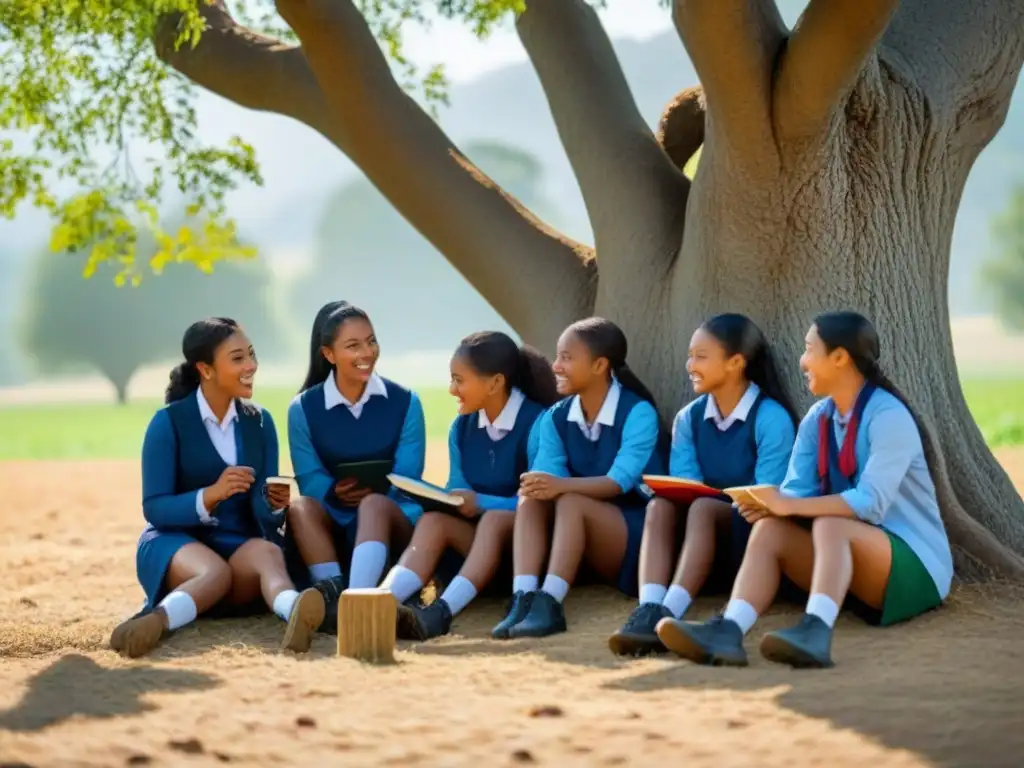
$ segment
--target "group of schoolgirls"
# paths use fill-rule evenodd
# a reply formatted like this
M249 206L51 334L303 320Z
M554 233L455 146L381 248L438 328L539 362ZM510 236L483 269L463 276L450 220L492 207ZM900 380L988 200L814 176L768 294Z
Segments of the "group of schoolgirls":
M869 321L852 311L820 315L807 333L800 367L817 401L801 421L779 383L766 339L754 323L740 314L716 315L692 334L686 368L697 398L678 413L669 431L661 424L653 396L627 365L627 339L614 323L597 317L578 321L562 332L553 364L498 331L464 338L450 360L451 391L460 412L450 429L448 494L462 498L457 513L427 511L393 487L385 495L336 478L330 468L349 462L387 460L399 476L421 478L427 451L423 410L417 394L375 373L380 348L367 314L344 301L323 306L313 323L308 376L288 411L288 437L299 497L266 480L278 474L278 444L272 415L250 402L257 360L249 339L233 320L213 317L190 326L182 342L185 361L172 372L164 407L151 420L142 449L144 530L137 549L137 570L147 606L112 632L111 647L127 656L140 656L198 616L270 608L285 624L282 648L304 653L317 632L337 629L337 602L343 589L382 586L398 601L397 637L424 640L447 634L455 617L483 590L512 595L507 614L491 632L495 639L542 637L567 630L563 604L571 585L585 578L611 584L640 602L608 642L613 653L625 656L670 651L700 664L747 665L744 637L781 590L806 600L806 612L796 626L764 635L759 649L767 659L800 667L830 667L832 629L842 606L881 626L905 620L939 606L949 592L954 567L928 464L925 437L906 401L879 369L879 337ZM704 496L685 506L652 495L642 478L666 473L717 488L757 485L757 495L735 505L725 496ZM683 618L711 574L723 570L733 587L725 611L702 623ZM424 605L420 591L433 577L446 585L439 597Z

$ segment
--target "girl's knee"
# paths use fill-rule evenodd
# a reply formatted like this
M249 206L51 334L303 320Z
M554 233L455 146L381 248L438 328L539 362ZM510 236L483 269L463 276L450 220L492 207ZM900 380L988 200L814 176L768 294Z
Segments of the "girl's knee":
M666 531L674 528L678 514L675 504L663 498L655 498L648 503L644 519L645 530L658 531Z
M372 493L364 497L359 503L357 510L358 516L361 518L380 515L391 515L393 507L397 509L397 505L387 496L382 494Z
M233 576L232 569L226 561L221 560L219 561L211 561L199 576L209 587L211 591L219 597L226 595L231 591L233 583Z
M725 514L731 514L731 507L723 502L715 499L705 498L699 498L690 505L687 516L687 528L691 529L696 526L704 527L714 526L719 517Z
M785 520L777 517L769 516L756 521L753 525L747 547L748 551L752 550L768 549L775 551L781 547L790 531L789 526Z
M477 524L476 537L484 538L504 535L512 531L514 522L514 513L503 510L492 510L484 513L480 518Z
M444 539L453 521L450 515L440 512L433 511L424 513L415 525L412 538L413 544L421 544L425 542Z
M850 521L842 518L834 517L818 517L813 520L812 527L812 537L816 546L832 544L849 539Z
M289 526L294 527L302 527L318 523L325 519L326 512L321 504L313 498L303 496L293 500L286 509L286 519Z
M283 552L280 547L264 539L253 539L246 543L246 557L251 562L271 567L278 566L283 569L285 566L285 561Z
M516 515L528 518L533 518L547 515L553 506L550 502L520 496L517 502L517 506Z
M590 501L588 498L575 493L570 493L562 495L558 498L555 504L555 508L556 514L561 515L571 514L578 515L583 513Z

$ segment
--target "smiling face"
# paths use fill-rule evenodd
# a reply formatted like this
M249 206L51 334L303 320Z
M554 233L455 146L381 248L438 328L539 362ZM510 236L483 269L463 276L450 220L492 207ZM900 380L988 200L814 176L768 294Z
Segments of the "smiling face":
M338 329L332 345L321 347L323 355L335 368L340 382L361 386L369 381L379 357L379 346L371 323L363 318L351 318L344 321Z
M478 372L463 355L455 355L450 362L450 377L449 393L457 399L459 415L464 415L474 413L484 408L488 398L505 389L504 378L501 374L493 375L484 375Z
M586 344L571 330L567 330L559 338L556 357L552 367L556 380L557 391L563 397L576 394L587 388L595 379L607 376L608 362L606 358L594 358Z
M852 360L845 349L839 348L829 351L820 337L816 326L812 326L805 337L805 350L800 359L800 367L811 393L817 396L826 396L832 392L838 378L846 373L852 364Z
M704 328L698 328L691 338L686 368L694 391L698 394L713 392L724 384L743 376L745 367L744 356L737 354L728 356L725 348L719 340Z
M252 398L254 376L259 366L254 349L250 341L243 331L238 330L218 346L214 353L212 364L199 363L197 367L203 382L216 387L229 397L247 399Z

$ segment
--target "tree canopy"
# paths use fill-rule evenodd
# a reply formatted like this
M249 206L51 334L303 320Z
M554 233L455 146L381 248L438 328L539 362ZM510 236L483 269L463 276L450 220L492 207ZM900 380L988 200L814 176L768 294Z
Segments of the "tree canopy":
M85 274L90 277L102 262L112 262L118 281L139 281L148 267L158 269L171 261L190 262L209 272L219 259L251 255L234 248L235 231L224 210L224 196L239 184L262 182L255 152L242 136L234 136L223 146L209 146L197 139L196 86L161 61L173 56L176 48L195 46L202 33L219 34L219 17L230 12L250 29L288 42L295 36L277 14L272 0L243 0L228 7L224 0L10 0L0 5L0 214L12 219L21 206L34 206L50 212L55 220L51 246L54 251L86 251ZM484 37L505 14L523 9L524 0L365 0L358 4L403 84L431 104L445 101L445 79L441 66L420 69L403 55L402 30L409 24L428 24L432 17L463 19L479 35ZM186 197L191 215L202 213L207 223L201 232L167 231L159 225L159 203L175 191ZM160 245L146 265L136 258L140 234L147 231Z

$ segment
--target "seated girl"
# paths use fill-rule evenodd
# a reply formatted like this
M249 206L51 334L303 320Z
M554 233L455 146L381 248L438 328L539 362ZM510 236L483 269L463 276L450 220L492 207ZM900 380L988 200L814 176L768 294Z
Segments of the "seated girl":
M782 390L766 340L758 327L744 315L722 314L707 321L692 335L686 369L698 398L679 411L673 426L669 471L672 476L703 483L717 489L756 484L779 485L784 478L795 436L797 416ZM654 629L663 617L681 618L707 579L715 560L717 540L731 540L734 568L738 568L751 527L726 499L703 497L682 510L664 498L653 499L648 506L640 552L640 602L621 629L608 638L611 651L619 655L640 655L665 651ZM667 586L682 527L679 522L681 513L686 513L682 550L671 586Z
M538 417L559 398L549 363L538 353L527 347L520 347L503 332L483 332L464 338L452 358L450 393L458 399L459 415L452 425L449 437L450 472L446 489L465 500L457 515L429 511L417 524L411 543L384 582L399 602L398 637L423 640L448 633L453 619L492 581L511 542L520 479L535 458L538 444ZM403 604L431 577L448 547L465 559L460 570L439 598L423 609Z
M300 393L291 403L287 415L291 458L301 496L292 502L287 512L287 528L316 588L328 599L328 620L323 629L333 631L331 612L336 609L336 599L346 584L340 563L349 556L347 588L376 587L386 567L389 547L405 547L423 510L391 489L387 494L373 493L351 477L339 476L339 465L376 460L389 462L394 473L419 479L424 468L426 439L423 408L416 394L375 373L380 348L367 313L343 301L325 304L316 317L311 335L309 371Z
M756 493L761 505L742 505L742 514L755 525L725 614L702 624L663 618L657 634L671 651L699 663L747 665L742 639L774 598L783 576L809 594L803 619L793 628L768 633L761 642L761 653L769 660L798 667L832 667L831 645L834 622L843 603L872 623L884 626L903 621L939 606L950 590L953 568L950 545L940 516L930 468L928 439L903 397L879 369L879 337L870 322L856 313L842 312L819 315L806 337L806 348L800 362L811 392L824 398L813 406L801 423L787 475L780 489Z
M278 474L278 442L272 415L249 401L258 364L250 340L232 319L212 318L195 323L187 329L182 344L185 361L171 372L165 407L156 413L146 431L142 451L143 513L147 523L137 547L137 575L147 597L144 611L115 628L110 639L111 648L129 657L138 657L155 648L166 633L179 629L216 606L247 607L261 597L287 625L282 647L305 653L326 609L321 595L313 589L298 593L289 579L282 550L260 535L270 536L278 524L274 515L288 504L288 489L267 488L266 478Z
M660 429L653 397L626 364L627 342L621 329L603 318L589 318L571 325L559 338L557 359L553 366L559 393L566 397L542 416L538 454L532 470L522 476L514 528L514 595L508 615L491 632L497 638L545 636L567 630L562 603L584 557L599 577L631 595L636 595L637 560L647 499L638 489L643 473L663 473L663 460L658 450ZM538 592L539 575L546 559L547 574Z

